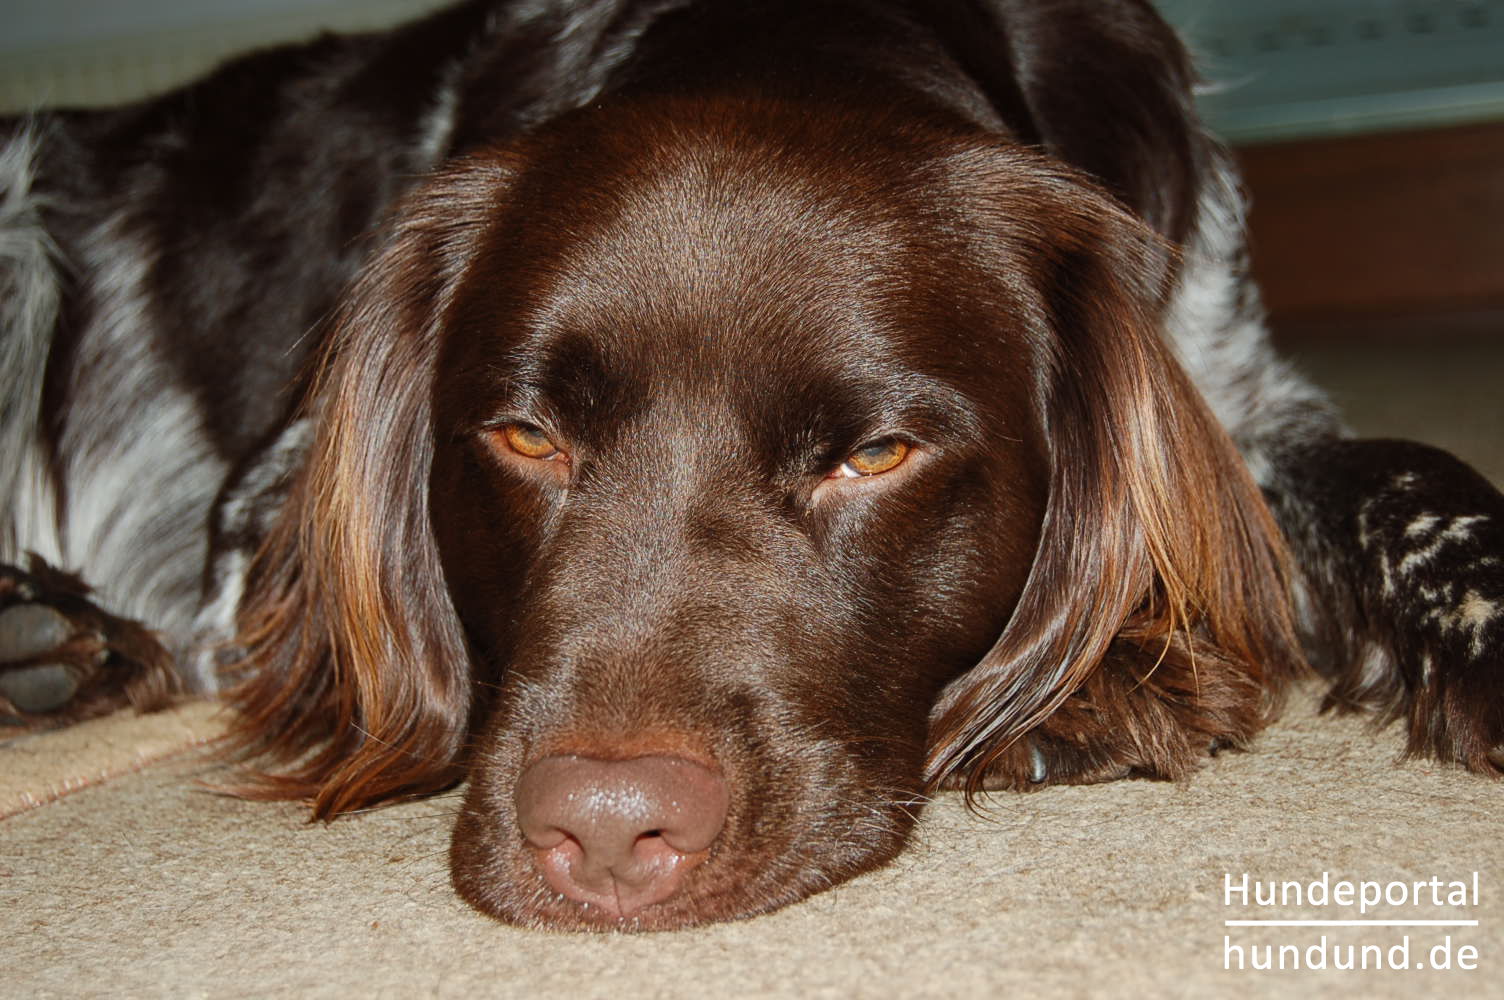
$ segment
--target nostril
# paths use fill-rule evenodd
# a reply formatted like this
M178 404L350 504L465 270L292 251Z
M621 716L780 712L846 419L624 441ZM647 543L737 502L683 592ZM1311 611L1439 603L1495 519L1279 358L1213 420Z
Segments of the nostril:
M618 761L558 754L538 760L523 771L515 791L518 822L548 884L567 897L601 907L619 917L676 895L687 872L704 860L725 823L728 801L727 788L719 774L695 762L673 756L647 756Z

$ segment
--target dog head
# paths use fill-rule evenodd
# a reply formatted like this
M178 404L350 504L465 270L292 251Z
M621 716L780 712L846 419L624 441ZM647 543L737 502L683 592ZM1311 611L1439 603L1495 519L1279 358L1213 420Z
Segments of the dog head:
M1000 754L1081 685L1125 632L1160 657L1199 648L1252 665L1288 656L1274 532L1232 449L1154 332L1173 273L1173 254L1093 184L1038 152L899 113L819 114L771 101L612 101L566 117L516 145L453 164L405 201L388 244L347 300L311 404L318 437L254 577L243 629L251 678L237 694L245 743L298 761L274 781L278 794L310 794L322 815L470 780L452 851L456 887L480 909L511 921L562 927L673 927L764 912L884 863L902 847L923 797L944 781L979 787Z

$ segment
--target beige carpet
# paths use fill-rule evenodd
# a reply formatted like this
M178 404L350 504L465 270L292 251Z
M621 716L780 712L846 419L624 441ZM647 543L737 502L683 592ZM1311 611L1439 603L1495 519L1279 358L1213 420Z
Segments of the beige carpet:
M199 747L218 730L213 706L197 705L159 716L115 718L0 746L0 997L500 996L637 998L641 997L1208 996L1499 997L1504 990L1504 786L1423 762L1396 763L1397 733L1372 734L1357 720L1316 717L1312 698L1303 695L1250 754L1221 755L1185 785L1132 782L994 798L989 816L972 816L950 797L929 810L914 848L892 867L770 916L695 931L637 937L542 934L499 926L464 907L448 887L445 855L453 797L380 810L325 826L309 826L297 807L245 803L201 791L194 779L212 775ZM1360 428L1439 441L1459 450L1498 480L1504 473L1504 346L1356 351L1342 346L1308 353L1309 364L1350 400ZM1378 884L1438 880L1444 902L1395 898L1360 914L1364 919L1477 921L1475 926L1228 927L1228 919L1356 919L1357 905L1227 905L1225 880ZM1278 946L1296 946L1301 969L1253 969L1282 959ZM1378 956L1386 968L1339 972L1334 965ZM1468 886L1468 898L1445 902L1452 881Z

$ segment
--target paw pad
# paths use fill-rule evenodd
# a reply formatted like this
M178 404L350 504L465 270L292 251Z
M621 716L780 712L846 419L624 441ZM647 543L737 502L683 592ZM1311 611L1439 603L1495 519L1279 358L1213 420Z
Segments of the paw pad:
M35 727L63 725L106 714L127 705L145 712L166 706L182 690L170 656L156 637L138 622L116 617L92 602L88 585L77 575L55 569L34 555L27 570L0 564L0 725Z
M79 690L79 680L74 671L62 664L48 663L0 673L0 694L16 708L23 712L40 714L55 711L67 705Z
M0 612L0 662L26 660L41 655L65 642L72 636L74 629L68 618L51 607L34 604L16 604Z

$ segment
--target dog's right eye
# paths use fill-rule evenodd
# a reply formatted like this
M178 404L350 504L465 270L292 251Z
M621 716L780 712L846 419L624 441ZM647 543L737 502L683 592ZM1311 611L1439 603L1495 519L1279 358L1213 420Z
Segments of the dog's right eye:
M534 425L525 423L509 423L492 432L494 436L510 450L521 457L541 461L568 461L567 455L555 445L546 432Z

